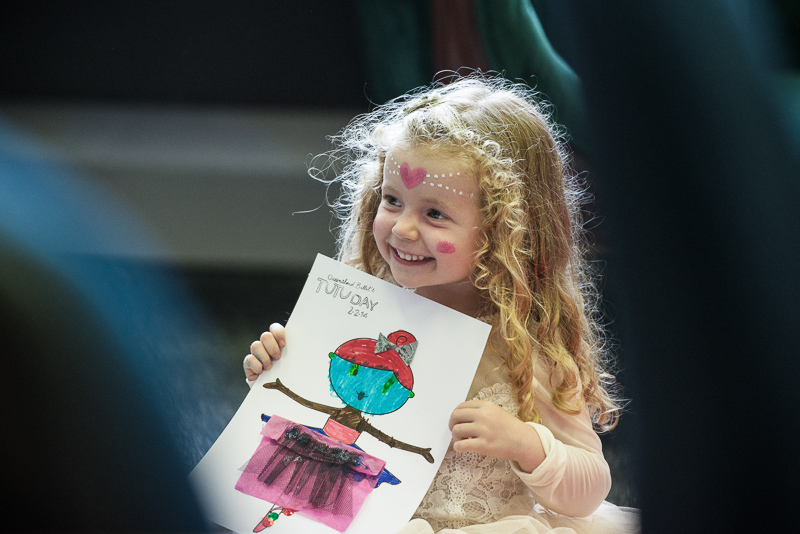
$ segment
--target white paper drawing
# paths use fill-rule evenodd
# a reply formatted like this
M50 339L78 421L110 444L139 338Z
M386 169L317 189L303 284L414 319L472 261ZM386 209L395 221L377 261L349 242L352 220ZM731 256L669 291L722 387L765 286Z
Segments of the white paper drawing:
M253 532L269 527L269 534L285 532L330 533L343 530L348 533L394 532L408 521L427 490L451 441L447 422L454 407L465 399L490 331L490 326L323 256L318 256L286 327L287 346L273 368L261 375L225 430L190 476L210 520L236 532Z

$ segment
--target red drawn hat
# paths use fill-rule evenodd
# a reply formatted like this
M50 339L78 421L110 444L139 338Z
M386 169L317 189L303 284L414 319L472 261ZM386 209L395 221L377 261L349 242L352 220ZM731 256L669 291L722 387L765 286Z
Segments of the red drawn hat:
M414 355L417 345L417 339L410 333L402 329L385 336L381 333L378 340L367 338L359 338L348 341L339 346L334 352L338 356L347 361L370 368L389 370L394 373L401 385L410 391L413 386L413 375L409 366Z

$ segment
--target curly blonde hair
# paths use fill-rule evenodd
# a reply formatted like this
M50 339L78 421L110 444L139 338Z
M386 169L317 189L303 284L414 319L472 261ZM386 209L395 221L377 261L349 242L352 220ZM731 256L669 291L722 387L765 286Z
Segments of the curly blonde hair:
M598 312L598 295L590 267L580 209L586 195L579 178L572 173L561 132L549 122L548 107L535 101L529 88L498 78L478 74L411 92L354 119L340 134L332 138L335 148L322 156L323 166L310 169L314 178L341 186L338 199L332 206L341 221L338 234L338 260L393 283L393 279L372 235L372 225L380 203L383 171L387 151L398 143L464 159L478 174L482 216L473 280L481 295L484 315L493 316L492 345L503 347L505 362L520 405L520 418L539 422L532 389L535 368L543 364L549 373L553 404L564 413L577 414L588 406L596 431L606 431L616 426L621 404L615 397L614 377L605 369L611 362ZM331 180L324 179L330 169L337 176Z

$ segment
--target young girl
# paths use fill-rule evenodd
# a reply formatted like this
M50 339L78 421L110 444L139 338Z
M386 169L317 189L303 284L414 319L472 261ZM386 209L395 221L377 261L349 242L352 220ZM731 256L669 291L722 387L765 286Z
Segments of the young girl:
M604 503L612 482L596 431L607 431L616 425L620 408L611 388L613 378L604 369L602 334L595 318L596 293L587 272L579 213L582 192L567 166L565 150L541 107L533 102L525 88L498 79L473 76L398 98L353 121L337 139L337 149L327 155L330 169L344 162L335 179L343 189L336 206L342 220L338 260L493 325L492 333L466 401L454 408L449 424L454 439L438 473L404 534L442 532L519 533L572 532L624 532L636 530L636 512ZM243 364L249 382L271 367L287 341L282 326L273 324L252 347Z

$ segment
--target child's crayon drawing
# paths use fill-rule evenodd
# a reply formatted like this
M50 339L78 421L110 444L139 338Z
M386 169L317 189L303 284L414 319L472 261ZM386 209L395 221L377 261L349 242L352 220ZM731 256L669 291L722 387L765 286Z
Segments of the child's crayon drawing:
M380 415L397 411L413 396L413 374L410 366L418 346L418 341L410 332L399 330L386 335L380 334L377 339L358 338L347 341L328 355L330 388L346 405L340 409L306 399L294 393L279 380L263 384L264 388L277 390L305 407L327 414L329 418L322 428L306 427L310 431L327 436L349 447L316 447L325 449L327 455L352 458L361 465L365 462L355 443L362 432L367 432L389 446L421 455L432 464L434 460L429 448L424 449L396 439L375 428L363 414ZM362 483L366 477L373 488L384 482L395 485L401 481L384 468L372 478L344 466L335 470L327 479L330 483L316 486L316 491L310 493L308 480L319 478L317 473L324 470L321 463L315 465L313 455L275 452L266 464L256 456L262 455L260 446L236 487L246 493L253 494L251 472L258 469L258 480L265 485L273 485L278 477L275 473L285 471L289 462L293 463L292 476L281 478L284 486L279 488L278 498L253 531L258 532L273 525L281 514L290 515L297 511L326 509L325 520L330 515L346 526L358 510L337 505L342 501L350 502L354 476ZM300 442L296 435L283 436L283 441L297 446ZM307 443L301 449L306 450L314 440L314 434L303 434ZM262 414L261 419L268 423L272 418ZM338 477L337 483L333 483L333 477Z
M266 529L272 534L295 532L327 534L342 530L354 534L399 530L410 518L431 482L452 438L447 425L451 410L465 398L490 331L490 326L328 258L319 256L286 326L287 345L271 369L260 376L225 430L191 475L210 520L230 530L245 533ZM448 369L447 380L442 380L442 369ZM341 502L356 502L343 508Z

